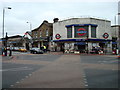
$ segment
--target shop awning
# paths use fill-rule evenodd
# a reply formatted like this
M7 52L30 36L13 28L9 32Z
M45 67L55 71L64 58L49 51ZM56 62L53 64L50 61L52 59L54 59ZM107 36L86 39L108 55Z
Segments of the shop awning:
M84 42L79 42L75 43L75 45L86 45L86 43Z
M83 42L90 41L88 42L93 41L95 41L98 42L96 41L100 42L98 41L105 42L109 42L113 40L111 40L107 39L109 40L101 39L60 39L58 40L51 40L54 42Z
M112 42L112 44L117 44L117 42Z

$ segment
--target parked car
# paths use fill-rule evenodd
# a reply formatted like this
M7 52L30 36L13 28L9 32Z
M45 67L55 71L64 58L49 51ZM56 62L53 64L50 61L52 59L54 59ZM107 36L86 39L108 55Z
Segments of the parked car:
M19 51L22 52L27 52L27 50L23 47L19 47Z
M15 51L19 51L19 47L12 47L12 50Z
M30 53L37 54L43 54L45 52L39 48L31 48L30 51Z
M99 49L93 49L89 52L92 54L102 54L103 52L103 50Z

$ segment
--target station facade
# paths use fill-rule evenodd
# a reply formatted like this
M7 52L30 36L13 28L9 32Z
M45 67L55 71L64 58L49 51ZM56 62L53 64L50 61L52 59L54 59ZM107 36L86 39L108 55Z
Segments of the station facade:
M69 19L60 21L57 21L53 23L53 40L56 52L57 51L68 50L71 52L79 51L80 52L91 52L89 51L93 48L101 48L104 50L102 51L108 52L112 52L112 38L111 33L112 35L111 30L111 22L108 20L93 18L73 18Z

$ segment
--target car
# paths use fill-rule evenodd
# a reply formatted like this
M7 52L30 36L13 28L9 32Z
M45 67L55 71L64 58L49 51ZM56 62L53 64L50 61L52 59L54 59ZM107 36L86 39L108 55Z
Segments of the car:
M45 52L39 48L31 48L30 51L30 53L35 54L43 54Z
M93 49L89 52L92 54L102 54L103 52L103 50L99 49Z
M27 50L23 47L19 47L19 51L22 52L27 52Z
M19 47L12 47L12 50L15 51L19 51Z

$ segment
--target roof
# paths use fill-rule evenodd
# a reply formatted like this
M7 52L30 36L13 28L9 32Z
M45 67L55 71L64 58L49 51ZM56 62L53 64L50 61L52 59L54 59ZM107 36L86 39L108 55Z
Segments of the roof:
M23 36L19 35L17 35L8 37L9 38L21 38Z
M78 19L91 19L103 21L112 22L110 20L98 18L91 17L87 17L83 18L81 17L79 18L71 18L59 21L57 22L69 21L67 20Z
M36 29L32 30L33 31L31 32L36 31L44 24L48 26L48 27L52 27L53 25L53 23L49 23L48 21L44 20L42 24L38 27Z

